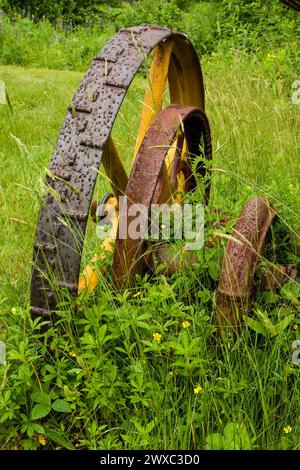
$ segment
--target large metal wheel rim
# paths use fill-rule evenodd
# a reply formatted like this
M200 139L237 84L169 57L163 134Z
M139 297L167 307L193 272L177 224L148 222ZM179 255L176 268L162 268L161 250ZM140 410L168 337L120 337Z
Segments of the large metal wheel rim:
M31 300L32 312L37 315L47 315L57 306L57 296L55 291L65 287L72 295L76 295L85 233L90 206L97 175L93 168L98 168L119 109L133 78L148 54L159 44L171 38L175 40L174 56L189 61L189 67L184 68L183 92L176 88L170 89L171 99L186 99L188 95L189 79L191 75L197 78L197 86L190 86L191 102L187 104L204 108L204 93L202 75L199 60L193 47L184 35L163 28L146 26L123 30L110 41L92 63L74 97L64 122L50 166L47 178L48 191L41 206L34 248L31 288ZM103 105L102 109L98 107L99 99ZM119 72L122 65L124 69L123 74ZM112 101L114 110L109 109Z
M150 212L151 205L159 203L157 188L167 153L174 140L178 128L184 129L188 150L194 159L200 154L200 142L203 137L204 151L204 157L208 162L212 157L210 127L206 115L200 109L181 105L170 105L162 111L149 129L143 141L131 171L126 190L127 209L125 213L120 213L120 217L126 218L124 225L129 226L129 216L130 206L141 205ZM143 274L144 260L143 255L144 241L140 239L131 239L127 233L127 237L121 239L117 236L114 254L113 267L113 281L116 288L121 289L135 286L135 274ZM204 178L207 172L206 166L202 164L197 169L198 175ZM208 200L210 185L208 184L205 193L204 199ZM190 190L196 189L196 181L195 181Z
M228 241L223 259L222 268L218 286L216 301L216 317L219 328L237 331L241 318L241 313L247 311L253 290L256 270L258 262L263 252L268 233L276 215L275 211L266 199L255 197L248 202L243 209L233 229L233 237Z

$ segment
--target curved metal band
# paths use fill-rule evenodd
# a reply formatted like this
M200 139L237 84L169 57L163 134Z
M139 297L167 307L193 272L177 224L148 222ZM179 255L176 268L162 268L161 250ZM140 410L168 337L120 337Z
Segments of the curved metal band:
M227 245L223 260L221 273L219 283L216 303L217 309L217 321L220 326L231 327L236 329L241 311L247 310L250 298L253 291L255 274L258 262L264 248L267 234L276 215L274 210L267 201L259 197L255 197L247 203L233 229L233 236L236 240L230 240Z
M148 210L144 217L147 223L150 215L151 204L159 203L159 194L157 190L167 153L175 138L178 128L183 125L188 151L195 158L200 152L199 146L202 138L204 142L204 152L206 159L211 160L212 154L209 123L205 114L200 109L181 105L172 105L165 108L155 120L149 129L143 141L130 174L126 191L126 206L124 211L120 207L119 221L119 229L115 246L113 269L114 283L117 289L135 285L135 274L143 274L145 263L143 256L146 247L142 238L134 239L130 237L130 231L120 238L120 227L129 227L132 217L129 216L131 206L140 204ZM203 167L198 169L201 176L206 175Z
M60 288L66 288L72 296L77 294L77 285L79 276L81 257L89 210L99 167L104 150L118 112L127 90L144 60L154 47L168 38L173 38L177 46L173 52L185 76L188 77L189 70L193 70L193 75L199 79L189 85L193 92L190 96L192 101L201 102L204 109L204 91L200 63L194 48L185 36L167 29L154 26L143 25L141 26L122 30L110 41L93 61L75 95L69 109L60 133L56 149L51 161L46 181L48 189L39 212L33 258L33 267L31 285L31 298L32 314L47 315L56 307Z

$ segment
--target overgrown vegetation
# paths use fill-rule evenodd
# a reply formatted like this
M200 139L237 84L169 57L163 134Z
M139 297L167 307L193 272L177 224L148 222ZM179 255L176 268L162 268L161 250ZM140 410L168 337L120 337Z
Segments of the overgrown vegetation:
M95 21L96 17L100 15L105 9L118 6L122 3L118 0L111 0L108 2L104 0L32 0L1 0L0 5L5 13L13 17L17 14L31 18L36 21L46 19L52 22L56 22L58 19L65 22L70 21L76 24L81 24L87 21Z
M275 50L295 67L299 66L298 48L300 35L300 18L295 11L290 10L278 1L270 0L240 1L222 0L194 2L158 0L155 2L148 0L126 3L116 1L112 3L96 2L98 6L97 13L90 14L88 8L85 15L81 14L80 2L69 1L57 2L28 2L32 7L30 16L23 2L9 2L7 3L22 5L17 11L6 7L7 15L0 17L0 61L4 64L15 64L28 66L78 70L85 70L105 41L121 28L143 23L154 23L188 33L199 54L212 53L219 49L226 54L231 54L232 49L241 49L254 52L259 55L261 51L272 51ZM43 20L36 22L32 18L35 4ZM75 19L70 18L72 10L69 4L77 5L78 13L74 13ZM64 9L59 10L62 14L56 16L61 4L69 13L63 14ZM47 13L49 8L53 8L53 13ZM89 2L89 9L93 3ZM23 18L19 15L23 11ZM77 16L82 21L76 20Z
M45 68L27 69L13 65L0 67L0 79L6 82L12 109L0 104L0 339L7 343L7 363L0 366L0 447L7 449L65 448L70 449L299 449L300 411L300 365L292 363L292 342L300 338L300 288L292 281L275 293L258 293L239 338L215 338L214 294L225 240L216 236L217 208L231 212L228 230L247 200L254 195L267 196L279 212L278 230L290 230L294 244L281 246L275 232L269 255L276 249L299 269L300 189L299 131L300 127L299 106L291 103L292 82L297 79L297 14L272 1L270 16L263 15L262 2L186 2L159 2L155 5L143 0L136 5L134 23L145 21L158 22L185 30L186 24L200 52L206 87L206 110L212 126L214 154L211 202L206 214L207 226L205 236L211 247L199 252L196 267L183 269L168 279L161 270L154 279L140 279L136 290L115 294L106 275L92 298L81 297L60 305L59 322L54 326L30 318L28 305L32 247L44 176L65 111L83 73L48 69L56 68L84 70L94 54L115 29L131 23L132 5L115 6L101 33L98 25L81 25L69 32L66 27L23 19L2 18L0 59L4 62ZM126 99L114 129L114 140L123 159L129 163L132 156L146 81L138 76ZM86 260L95 252L98 240L94 239L86 249ZM96 199L107 187L98 185ZM162 18L163 6L169 19Z

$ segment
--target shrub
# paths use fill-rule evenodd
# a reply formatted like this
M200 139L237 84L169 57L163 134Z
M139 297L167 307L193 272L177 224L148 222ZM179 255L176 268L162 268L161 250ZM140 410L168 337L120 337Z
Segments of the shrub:
M54 23L59 18L64 18L65 21L72 21L76 24L81 24L92 17L99 12L99 7L104 3L103 0L92 1L88 0L24 0L2 0L0 3L0 7L7 13L11 15L19 14L40 20L45 18ZM115 6L119 4L119 0L110 0L109 5Z
M61 27L55 28L47 20L35 23L26 18L17 18L14 22L5 17L0 18L0 61L4 64L15 64L24 66L43 67L53 69L68 69L85 70L88 66L95 55L103 46L108 34L98 26L94 26L90 28L80 26L76 27L73 31L69 31Z
M142 0L133 4L127 3L123 4L122 9L119 9L119 13L115 20L115 25L117 29L123 26L127 27L132 25L136 25L144 23L156 24L178 30L182 30L183 20L183 13L174 0L158 0L154 2L151 0Z

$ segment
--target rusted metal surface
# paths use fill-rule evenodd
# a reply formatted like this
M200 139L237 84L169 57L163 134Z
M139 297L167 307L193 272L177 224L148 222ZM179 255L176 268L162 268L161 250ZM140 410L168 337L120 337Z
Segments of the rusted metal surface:
M135 158L144 137L151 124L163 108L164 93L168 80L171 103L178 104L190 105L204 110L204 96L201 87L191 85L199 83L199 70L195 63L192 49L182 49L182 44L177 40L171 37L158 45L154 50L154 55L149 74L148 85L143 103L140 126L138 132L134 154Z
M266 200L256 197L247 203L233 229L232 235L235 239L228 242L223 260L221 274L219 282L216 303L217 307L216 311L218 325L236 329L238 324L241 312L248 309L249 304L254 285L254 280L257 264L262 254L267 234L276 214L274 210Z
M294 9L300 11L300 0L281 0L281 2Z
M183 76L184 89L194 89L190 96L197 96L197 107L200 98L204 110L204 90L200 65L196 52L186 36L155 26L141 25L143 26L121 30L104 48L92 63L74 97L68 111L58 139L57 146L51 161L46 181L48 189L40 208L34 247L31 287L31 299L32 313L38 315L47 315L54 310L59 299L60 288L64 288L72 295L77 295L81 256L90 206L99 166L116 117L127 90L132 80L146 57L154 47L168 39L173 39L175 46L172 53L172 70L171 75L175 73L175 62L178 67L177 73ZM175 81L172 85L171 100L182 91ZM198 79L188 83L189 73ZM124 182L124 173L120 167L120 179Z
M200 109L179 105L171 105L163 110L150 127L142 143L133 165L126 190L127 206L127 211L120 210L120 224L128 227L134 218L128 215L131 205L142 204L147 210L146 219L147 223L151 204L163 203L167 202L164 198L164 187L161 183L162 179L162 173L166 156L176 136L178 128L183 125L186 142L190 154L196 157L200 153L199 144L203 138L205 158L210 159L212 154L209 123L205 115ZM113 268L114 284L118 289L135 285L135 274L143 274L146 268L143 255L147 250L147 245L143 238L137 239L131 239L128 232L124 240L117 236L114 255ZM206 168L198 166L199 175L205 176ZM208 198L209 186L206 192L206 199Z

